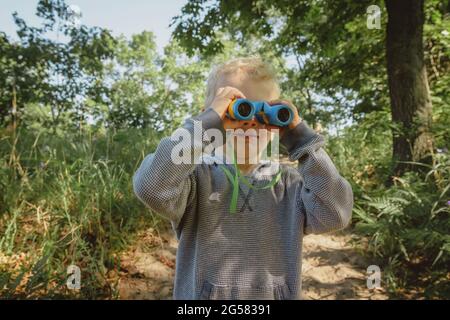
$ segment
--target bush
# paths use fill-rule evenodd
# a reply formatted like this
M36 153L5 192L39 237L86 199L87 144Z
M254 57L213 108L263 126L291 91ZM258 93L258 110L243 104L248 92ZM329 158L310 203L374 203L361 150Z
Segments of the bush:
M367 193L360 198L356 199L354 213L356 224L356 229L369 237L369 254L378 258L385 267L385 279L389 288L392 293L400 293L400 288L407 288L411 289L424 288L423 294L428 298L450 298L449 288L450 242L450 158L448 154L436 154L434 158L434 162L426 175L411 172L400 178L396 178L395 185L388 189L383 188Z
M356 232L363 236L359 244L365 246L368 238L368 254L383 270L386 287L396 297L402 297L409 291L416 292L418 296L450 298L449 280L450 250L450 222L449 218L450 208L450 160L446 144L448 140L440 138L448 136L448 126L446 122L448 111L440 110L440 117L435 119L434 132L437 153L433 155L433 163L429 166L420 164L423 168L420 173L410 172L400 178L396 178L393 186L386 186L393 164L391 158L392 142L392 130L389 112L385 111L371 112L357 124L345 128L340 136L329 136L327 149L339 171L352 184L355 202L353 217L353 223Z

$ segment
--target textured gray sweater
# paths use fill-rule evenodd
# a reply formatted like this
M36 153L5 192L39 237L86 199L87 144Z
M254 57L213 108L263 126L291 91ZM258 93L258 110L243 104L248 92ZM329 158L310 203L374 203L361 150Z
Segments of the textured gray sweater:
M350 185L340 174L323 148L324 138L302 122L297 127L286 132L280 142L288 148L290 160L299 160L298 169L282 164L282 177L271 189L256 190L240 184L237 213L233 215L229 212L232 190L232 185L216 161L205 161L200 164L173 164L171 157L172 148L179 143L168 137L162 139L155 152L145 158L133 179L135 193L148 207L170 220L179 240L179 247L177 253L174 299L301 299L302 237L310 233L324 233L344 228L350 222L353 203L353 193ZM195 121L201 121L202 129L216 128L223 131L221 119L213 110L209 109L196 117L188 119L182 127L193 133ZM262 174L264 167L280 165L270 162L259 165L247 179L256 186L265 186L273 177ZM195 140L190 146L195 157L200 157L207 142ZM233 165L227 165L228 169L234 173Z

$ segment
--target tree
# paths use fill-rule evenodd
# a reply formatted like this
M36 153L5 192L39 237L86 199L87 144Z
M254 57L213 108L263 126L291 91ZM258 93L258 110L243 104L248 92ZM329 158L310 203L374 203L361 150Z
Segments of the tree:
M73 22L73 13L63 0L40 0L37 7L37 16L43 19L42 27L37 28L28 26L26 22L15 13L13 15L18 31L20 42L12 42L4 35L0 36L0 51L5 54L0 63L0 72L8 83L3 87L5 91L5 98L0 101L2 111L0 121L4 121L11 110L12 93L16 92L18 109L23 109L27 104L34 103L50 106L52 121L48 125L54 128L59 124L61 116L66 113L70 113L73 119L82 122L85 117L85 97L95 100L101 100L104 95L104 88L102 84L104 61L113 57L115 40L107 30L95 27L91 28ZM50 37L56 34L56 39Z
M401 175L407 168L405 161L421 161L432 152L432 137L430 133L432 108L431 99L424 56L423 41L424 11L424 1L394 0L386 0L388 16L386 47L387 53L387 65L392 116L393 122L401 125L401 134L394 133L393 142L393 156L400 161L395 168L394 175Z
M36 47L26 48L17 43L11 42L4 33L0 33L0 125L10 124L13 120L13 100L15 101L15 105L20 107L15 112L15 118L19 115L21 109L26 103L38 101L41 91L46 74L43 61L39 59L39 52Z
M104 104L97 105L100 110L97 116L107 127L120 128L126 127L145 128L150 127L158 131L176 129L187 115L195 113L202 108L205 75L208 63L187 57L176 41L172 41L164 49L164 55L158 54L153 33L147 31L134 35L129 40L124 37L119 37L116 54L116 59L110 62L107 67L108 71L105 81L108 91Z

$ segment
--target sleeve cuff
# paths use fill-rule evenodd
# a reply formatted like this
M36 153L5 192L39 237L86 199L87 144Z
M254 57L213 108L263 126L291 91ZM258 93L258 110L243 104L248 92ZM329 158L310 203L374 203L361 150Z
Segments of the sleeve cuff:
M213 109L209 108L205 110L205 111L194 117L192 119L196 121L200 121L204 130L206 131L206 130L214 128L215 129L219 129L225 137L225 131L223 127L223 123L221 118L220 117Z
M284 145L285 145L289 153L293 152L294 150L302 147L308 145L312 141L321 136L308 126L305 121L303 121L294 128L287 131L283 136L280 141Z

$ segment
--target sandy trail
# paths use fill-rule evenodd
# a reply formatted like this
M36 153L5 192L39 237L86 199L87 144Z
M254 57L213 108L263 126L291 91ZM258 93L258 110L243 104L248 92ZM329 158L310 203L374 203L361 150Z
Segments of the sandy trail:
M387 295L382 289L369 290L366 285L366 269L369 264L365 259L351 243L351 237L347 232L329 235L309 235L304 238L303 251L303 266L302 270L303 286L303 295L305 299L388 299ZM173 281L175 269L175 259L177 247L177 241L170 229L158 235L155 230L150 229L141 233L133 247L121 255L121 264L120 279L118 284L119 298L124 299L172 299Z

